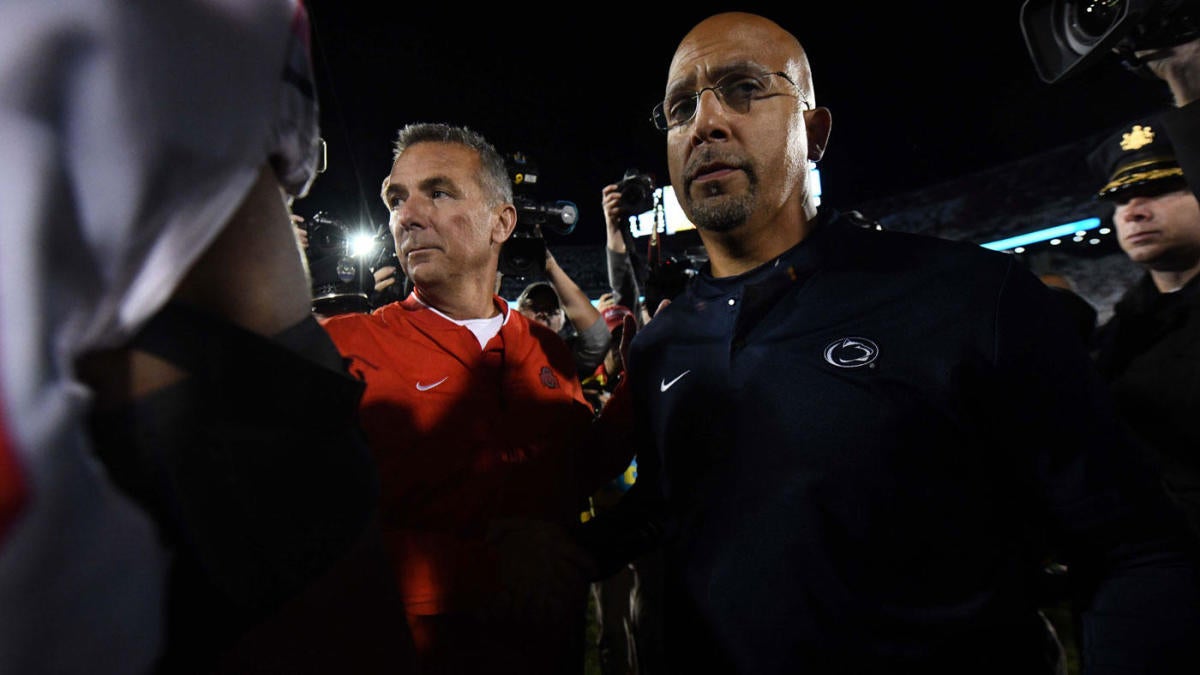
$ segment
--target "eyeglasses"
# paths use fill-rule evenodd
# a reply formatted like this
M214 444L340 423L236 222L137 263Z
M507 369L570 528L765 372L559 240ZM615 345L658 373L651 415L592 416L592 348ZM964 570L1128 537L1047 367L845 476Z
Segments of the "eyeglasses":
M686 124L694 118L697 111L700 97L706 91L713 91L718 100L728 109L739 114L749 113L751 102L784 94L770 91L770 76L781 77L794 87L799 87L783 72L771 72L759 75L741 73L726 76L716 84L695 91L674 93L671 97L655 106L652 112L652 121L658 130L667 131ZM801 95L800 99L807 110L808 102Z

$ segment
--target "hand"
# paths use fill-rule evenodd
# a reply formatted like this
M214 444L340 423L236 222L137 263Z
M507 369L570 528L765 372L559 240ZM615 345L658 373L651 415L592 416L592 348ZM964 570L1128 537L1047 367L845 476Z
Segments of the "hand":
M631 315L625 315L622 319L622 325L621 338L617 354L619 361L618 371L620 377L624 378L628 372L628 360L633 339L637 329L637 320ZM660 303L660 308L666 306ZM665 298L663 302L670 302Z
M1144 60L1145 65L1153 74L1167 83L1174 97L1177 106L1184 106L1200 97L1200 38L1165 49L1142 51L1137 52L1137 56Z
M600 296L597 302L597 309L602 312L611 307L615 306L614 292L606 292Z
M497 553L500 590L486 611L491 619L505 618L526 623L551 623L565 620L579 609L577 601L586 591L588 581L595 573L595 565L590 556L572 540L563 527L544 521L519 518L493 520L489 528L487 540Z
M304 218L297 214L290 214L290 217L302 248L306 250L308 247L308 234L307 229L303 226Z
M396 269L394 266L382 266L373 272L374 282L374 289L377 293L382 291L395 284L397 279L395 275Z
M617 184L611 184L606 186L602 190L602 207L605 213L606 225L610 231L620 232L628 223L628 218L620 204L621 194L618 190Z
M671 302L671 298L664 298L659 304L655 310L653 315L656 315L668 306ZM650 315L649 315L644 318L647 323L650 319Z
M627 253L625 235L629 227L629 222L624 210L620 205L621 194L618 190L618 185L614 183L606 186L602 190L602 207L605 214L606 228L606 247L616 254L623 255Z

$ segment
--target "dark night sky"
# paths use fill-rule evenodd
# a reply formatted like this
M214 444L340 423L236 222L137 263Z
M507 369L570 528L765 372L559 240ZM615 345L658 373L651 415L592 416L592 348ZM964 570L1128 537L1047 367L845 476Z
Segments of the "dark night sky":
M330 168L294 209L304 216L322 210L346 222L386 223L377 190L390 165L390 144L398 127L419 120L468 124L488 137L502 153L523 152L539 171L540 186L534 196L543 201L571 200L581 207L581 222L562 244L603 242L600 189L635 167L667 183L664 137L649 123L649 109L661 98L671 54L682 35L700 18L727 9L757 10L795 33L808 50L819 104L832 109L834 129L821 169L825 203L847 208L885 196L907 193L1075 141L1166 105L1166 86L1136 77L1111 59L1055 84L1042 83L1032 66L1019 25L1020 0L983 3L806 3L810 9L768 9L752 4L677 3L669 9L624 3L541 10L511 4L509 12L471 10L460 4L412 9L410 3L356 3L343 0L309 0L324 136L329 144Z

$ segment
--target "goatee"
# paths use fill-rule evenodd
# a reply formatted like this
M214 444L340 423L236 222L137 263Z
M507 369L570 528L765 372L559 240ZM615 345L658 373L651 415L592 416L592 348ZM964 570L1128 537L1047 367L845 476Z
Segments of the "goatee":
M738 227L746 221L750 215L753 199L752 192L738 196L716 194L693 200L691 217L694 225L700 229L713 232L728 232Z

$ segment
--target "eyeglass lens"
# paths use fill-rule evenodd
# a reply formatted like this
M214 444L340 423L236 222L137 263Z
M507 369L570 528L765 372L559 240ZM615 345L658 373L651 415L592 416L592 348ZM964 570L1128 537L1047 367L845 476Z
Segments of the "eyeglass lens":
M685 124L694 117L698 108L699 100L705 91L712 91L717 98L726 108L739 114L749 113L751 103L755 100L767 97L769 88L769 76L779 76L791 83L784 73L769 73L762 76L742 74L727 76L714 85L691 92L680 93L661 103L653 111L653 121L659 129L666 130Z

